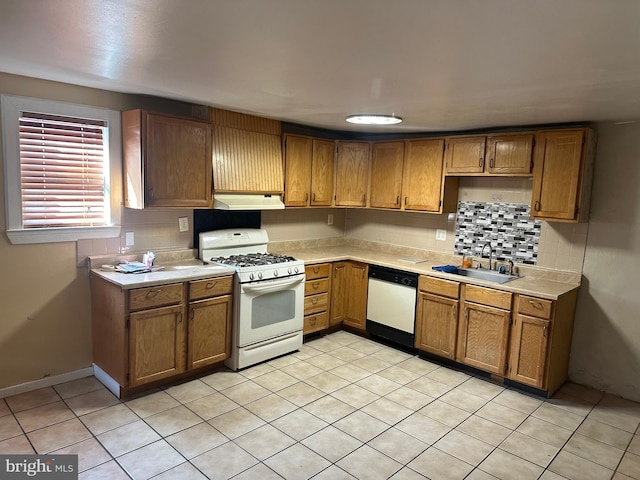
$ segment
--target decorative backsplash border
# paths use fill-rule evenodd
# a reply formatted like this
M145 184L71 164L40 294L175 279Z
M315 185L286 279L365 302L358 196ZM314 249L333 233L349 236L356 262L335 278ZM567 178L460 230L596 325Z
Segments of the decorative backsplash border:
M456 254L469 254L473 256L481 256L482 247L489 241L494 252L494 258L498 260L511 260L515 263L520 263L533 265L537 264L538 247L541 230L541 222L530 218L530 206L523 204L459 201L457 210L456 227L455 231L456 235L454 250Z

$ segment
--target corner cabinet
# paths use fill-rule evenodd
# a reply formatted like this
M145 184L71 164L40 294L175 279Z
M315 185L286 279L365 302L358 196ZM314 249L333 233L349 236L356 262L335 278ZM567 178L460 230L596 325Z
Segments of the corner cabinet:
M146 386L177 378L195 371L200 368L221 362L230 356L232 319L232 275L187 282L145 287L126 290L97 276L91 275L93 360L97 370L96 375L115 394L119 397L138 392Z
M364 331L366 327L366 316L368 281L368 265L363 263L350 261L334 263L332 267L333 272L331 286L331 308L330 325L342 324L359 330Z
M212 125L208 122L139 110L122 112L125 207L139 209L151 207L212 208Z
M347 207L366 207L366 196L369 179L370 151L370 144L367 142L343 142L341 141L337 143L337 153L335 173L335 205Z
M536 143L533 164L532 209L532 218L540 220L575 222L587 221L588 215L595 149L595 133L589 129L575 129L573 130L557 130L538 132L535 137Z

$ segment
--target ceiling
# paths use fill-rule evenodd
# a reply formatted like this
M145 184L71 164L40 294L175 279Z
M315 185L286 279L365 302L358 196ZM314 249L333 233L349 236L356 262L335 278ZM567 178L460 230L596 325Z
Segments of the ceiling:
M494 127L589 121L623 122L640 120L640 0L117 0L0 0L0 71L121 92L156 95L314 126L340 130L417 132L454 131ZM405 119L395 127L354 127L343 120L352 113L392 113Z

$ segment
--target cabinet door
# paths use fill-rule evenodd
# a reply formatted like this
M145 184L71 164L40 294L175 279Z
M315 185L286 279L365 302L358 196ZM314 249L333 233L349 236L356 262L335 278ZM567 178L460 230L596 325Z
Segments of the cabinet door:
M204 300L189 303L189 318L187 360L188 368L196 368L222 361L230 356L231 348L232 306L232 298L229 294Z
M338 142L338 150L336 162L336 206L364 207L366 204L366 194L368 182L369 164L369 144L360 142Z
M346 316L342 323L365 331L366 323L367 291L368 289L368 265L354 262L348 262L346 271L347 281Z
M543 132L536 135L536 147L534 157L532 196L532 216L537 219L576 220L578 212L578 193L579 189L583 150L584 130L569 130L571 131Z
M541 389L545 389L545 376L547 361L547 352L549 341L551 321L519 314L515 316L514 335L511 344L511 351L509 377L514 380Z
M446 145L445 156L446 174L465 173L482 173L484 170L484 160L486 137L483 136L479 137L455 137L447 139Z
M131 313L129 317L129 383L131 387L169 377L185 371L184 350L184 339L183 304Z
M285 205L303 207L309 205L309 193L311 181L312 149L313 147L312 139L308 137L303 137L291 135L285 136Z
M347 282L347 275L346 262L337 262L332 265L333 277L331 283L331 290L330 309L331 313L329 323L331 325L341 324L344 320L346 316Z
M415 344L416 348L447 358L454 360L457 337L458 313L459 301L431 294L420 292L418 296L418 303L416 317L416 335Z
M334 192L334 176L335 154L335 142L327 140L313 139L313 151L311 177L311 197L310 204L313 206L331 206Z
M401 195L403 170L404 142L386 142L384 143L374 143L372 147L372 151L370 177L370 196L369 207L399 209L401 205Z
M402 194L404 196L403 205L404 210L413 210L439 212L442 199L443 165L444 139L433 139L431 140L406 141Z
M500 309L467 302L463 302L464 309L459 328L459 338L457 360L461 362L488 372L504 375L506 367L506 356L509 328L510 312Z
M189 207L210 208L212 203L212 129L209 123L147 113L146 139L145 206L162 207Z
M486 161L486 172L493 174L530 174L532 163L533 134L524 134L520 135L503 135L489 136L487 140Z

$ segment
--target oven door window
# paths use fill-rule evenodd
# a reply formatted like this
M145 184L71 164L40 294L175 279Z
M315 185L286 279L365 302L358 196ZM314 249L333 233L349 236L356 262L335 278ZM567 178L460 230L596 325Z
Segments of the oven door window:
M296 292L293 290L282 290L257 296L252 299L251 316L251 321L252 329L257 329L278 323L292 320L295 316L295 298Z

